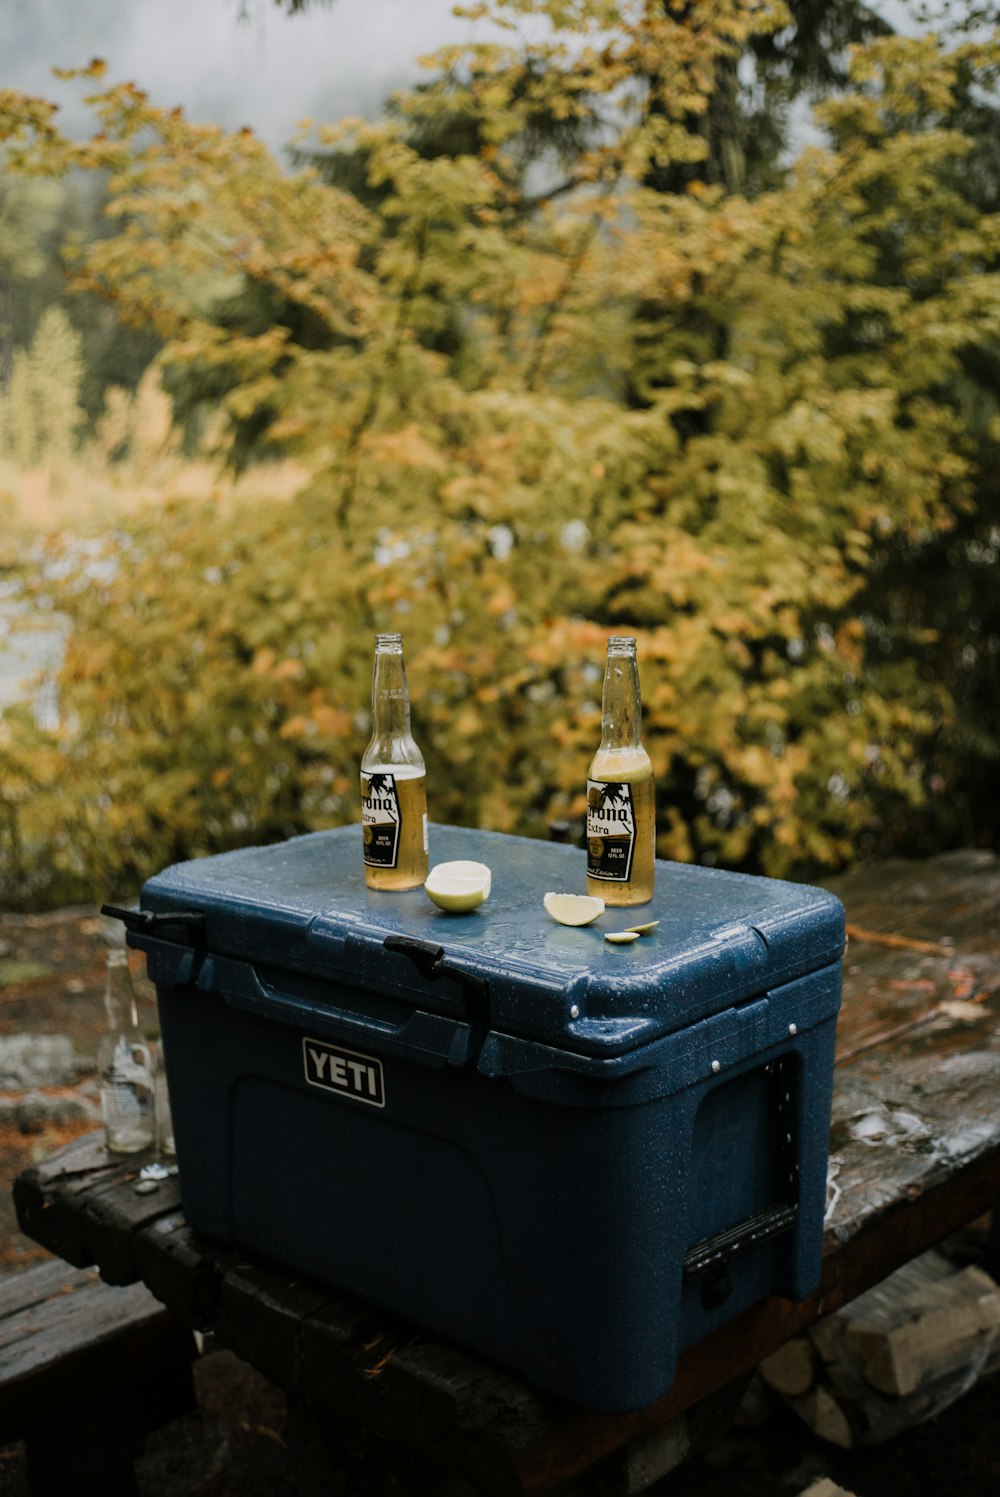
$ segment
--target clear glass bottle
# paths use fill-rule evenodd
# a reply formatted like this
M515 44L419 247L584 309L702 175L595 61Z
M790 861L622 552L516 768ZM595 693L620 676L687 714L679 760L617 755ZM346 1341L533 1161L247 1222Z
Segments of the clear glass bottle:
M101 1101L107 1148L113 1152L131 1154L151 1147L155 1140L154 1084L150 1049L139 1027L136 1000L124 947L108 951L106 966L105 1001L107 1028L98 1050Z
M376 636L372 700L372 736L361 761L361 787L365 882L371 889L402 890L420 887L428 875L428 854L425 763L410 730L410 711L401 635L380 633Z
M653 896L655 847L655 788L651 761L641 743L641 702L634 636L609 637L602 709L602 741L588 772L587 801L587 893L603 898L609 907L647 904Z
M168 1081L162 1039L157 1030L150 1037L150 1045L154 1090L155 1133L157 1152L162 1156L174 1157L176 1153Z

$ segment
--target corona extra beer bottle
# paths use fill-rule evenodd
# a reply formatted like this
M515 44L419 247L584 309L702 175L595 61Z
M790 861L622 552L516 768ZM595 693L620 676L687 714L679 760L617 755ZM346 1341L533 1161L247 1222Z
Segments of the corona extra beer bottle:
M641 702L634 636L613 636L609 638L602 708L602 742L589 768L587 792L587 893L601 897L608 906L630 906L648 903L653 896L655 844L655 790L651 760L640 742Z
M361 761L361 793L365 880L370 889L397 891L420 887L428 875L428 856L425 763L410 731L410 712L401 636L397 634L376 635L372 703L372 737Z

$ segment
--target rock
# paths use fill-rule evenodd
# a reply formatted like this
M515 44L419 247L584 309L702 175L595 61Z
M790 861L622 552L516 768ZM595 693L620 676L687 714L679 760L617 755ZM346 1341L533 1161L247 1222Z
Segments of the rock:
M71 1085L82 1075L93 1070L93 1061L76 1052L70 1035L19 1034L10 1036L0 1036L0 1091L21 1091L39 1087L54 1087Z
M16 1127L23 1134L37 1133L50 1126L63 1126L74 1123L100 1124L101 1111L77 1092L65 1092L54 1095L36 1091L28 1091L22 1095L6 1096L0 1095L0 1126Z

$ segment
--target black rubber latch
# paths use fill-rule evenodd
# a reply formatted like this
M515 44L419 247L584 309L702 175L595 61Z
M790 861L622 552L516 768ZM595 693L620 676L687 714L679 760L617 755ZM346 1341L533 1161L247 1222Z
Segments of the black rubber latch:
M422 977L432 981L438 979L442 974L441 968L443 963L444 947L412 937L390 935L383 940L384 949L404 955L409 958Z
M206 917L203 912L190 910L164 911L157 912L146 910L120 907L110 904L103 904L101 908L101 914L123 922L130 932L151 932L165 925L183 926L194 935L203 935Z
M384 949L406 956L411 960L423 979L430 982L445 978L450 979L465 990L470 1018L484 1019L488 1017L489 1001L489 986L486 979L453 966L444 960L444 947L414 937L389 935L383 941Z

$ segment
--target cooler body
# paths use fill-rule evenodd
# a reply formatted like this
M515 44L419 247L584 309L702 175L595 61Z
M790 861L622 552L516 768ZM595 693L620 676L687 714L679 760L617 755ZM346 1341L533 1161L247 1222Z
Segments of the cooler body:
M422 893L372 897L347 890L355 828L170 869L144 891L143 907L169 914L170 904L205 916L197 934L165 925L129 938L146 949L160 1005L185 1212L190 1224L388 1310L517 1372L538 1389L583 1406L619 1412L648 1405L670 1389L677 1353L768 1294L802 1298L817 1286L820 1260L843 914L830 896L796 886L659 864L657 901L674 902L654 936L613 948L597 930L562 930L536 911L534 886L569 887L580 853L522 840L432 827L432 858L474 857L494 867L493 920L439 917ZM735 907L782 890L789 902L755 929L731 918ZM699 936L682 907L722 901ZM328 867L333 889L325 905L315 895ZM778 961L779 927L797 927ZM614 911L617 929L636 912Z

